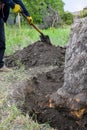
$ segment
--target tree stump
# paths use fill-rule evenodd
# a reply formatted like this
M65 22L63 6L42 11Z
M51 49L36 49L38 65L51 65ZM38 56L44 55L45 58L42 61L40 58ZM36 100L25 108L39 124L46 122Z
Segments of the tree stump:
M87 17L82 19L77 19L73 24L71 28L71 32L70 37L67 48L66 49L65 61L64 78L64 82L63 87L62 87L56 91L58 92L54 93L51 97L52 99L51 103L54 102L55 106L59 108L65 108L71 112L71 116L72 115L77 118L81 118L87 110L87 21Z

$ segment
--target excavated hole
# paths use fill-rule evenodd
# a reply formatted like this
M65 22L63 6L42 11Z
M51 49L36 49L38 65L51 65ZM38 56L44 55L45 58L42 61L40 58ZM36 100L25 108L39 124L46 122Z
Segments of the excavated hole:
M69 113L64 107L64 109L62 108L58 109L54 108L50 108L49 103L49 96L53 93L57 91L57 89L61 87L63 83L63 70L59 71L58 68L49 72L43 73L37 76L32 78L31 80L27 80L21 84L19 82L17 90L16 88L15 90L16 85L15 87L14 85L14 89L15 89L12 94L11 100L14 99L17 104L17 106L21 111L24 115L29 114L29 116L31 116L33 120L41 124L42 123L46 123L50 124L50 126L57 129L58 130L87 130L87 113L85 113L84 117L81 119L80 120L76 119L69 115ZM22 102L24 104L21 104L21 100ZM59 72L59 77L58 75ZM48 78L49 77L51 78ZM57 78L54 78L55 77Z
M27 90L27 92L25 96L25 100L24 104L21 109L24 114L28 113L33 119L34 120L39 122L37 123L46 123L50 124L50 126L59 130L77 130L77 129L81 130L85 130L87 129L87 125L85 121L87 120L86 113L85 116L81 119L77 119L72 117L67 109L63 108L57 109L53 107L54 108L50 108L49 103L49 96L53 93L57 91L57 89L61 87L63 83L63 70L62 68L60 72L58 68L49 72L41 74L36 77L32 78L32 79L29 84L29 81L27 87L31 86L32 90L31 92ZM51 78L48 78L49 77ZM77 123L78 122L80 123Z

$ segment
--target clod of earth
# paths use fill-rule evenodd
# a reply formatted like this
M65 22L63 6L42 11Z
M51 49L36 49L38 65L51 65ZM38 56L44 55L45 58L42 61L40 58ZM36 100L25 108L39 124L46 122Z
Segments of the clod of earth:
M39 66L43 65L48 66L52 65L53 66L57 66L61 67L59 66L64 65L64 61L65 57L64 58L65 52L65 48L60 47L56 47L45 43L43 42L42 42L39 41L35 43L26 47L22 50L18 51L12 55L11 55L7 57L6 57L5 61L7 66L12 67L21 67L19 66L24 65L26 69L30 68L31 67Z

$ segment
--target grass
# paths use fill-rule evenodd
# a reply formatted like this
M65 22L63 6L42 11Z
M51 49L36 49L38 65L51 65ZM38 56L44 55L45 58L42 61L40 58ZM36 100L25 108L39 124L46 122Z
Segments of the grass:
M68 26L67 28L65 27L61 28L57 28L59 29L51 28L47 30L44 31L47 33L47 36L48 34L51 40L53 45L58 46L58 45L61 46L65 46L67 44L69 37L70 29Z
M30 118L28 114L26 114L25 117L15 105L11 100L11 102L10 104L9 93L12 93L13 89L12 91L12 84L15 84L13 83L18 82L22 80L27 78L29 74L22 68L23 69L17 70L13 70L13 72L4 73L0 73L0 130L55 130L51 128L50 127L48 124L38 124L38 123L33 121L32 118Z
M39 33L34 29L29 26L21 26L21 28L19 28L15 25L13 26L5 26L6 36L6 55L8 55L15 52L15 51L23 48L30 44L34 43L34 42L39 40L40 39L39 37ZM57 46L60 45L58 46L63 46L67 44L69 38L70 28L68 27L64 27L62 28L57 28L59 29L52 28L45 30L43 30L43 32L44 34L49 36L52 43L52 44Z
M0 130L13 130L17 129L17 130L21 128L21 130L42 130L40 129L45 130L55 130L51 128L50 127L48 124L43 124L41 125L40 123L40 125L36 122L35 122L30 118L28 114L25 115L27 116L22 115L20 111L13 105L14 106L8 107L9 108L5 110L9 112L8 113L7 117L5 117L0 125Z

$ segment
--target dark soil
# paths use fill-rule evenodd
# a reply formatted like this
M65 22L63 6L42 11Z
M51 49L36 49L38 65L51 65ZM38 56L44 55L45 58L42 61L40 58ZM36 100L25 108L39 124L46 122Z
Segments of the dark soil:
M7 66L11 67L18 66L16 67L20 66L19 67L22 65L24 65L27 70L30 67L38 66L43 65L47 66L52 65L54 65L61 66L64 62L65 49L61 47L57 47L50 45L47 44L42 42L37 42L33 44L28 46L29 47L26 47L22 50L18 51L12 55L8 56L5 61Z
M29 79L26 86L25 99L23 106L20 108L24 114L29 113L29 115L31 115L33 119L38 121L40 123L48 123L53 127L58 129L59 130L87 130L87 115L83 115L85 116L81 119L79 120L73 118L67 110L63 109L57 109L53 107L50 107L49 100L50 95L54 93L63 85L64 81L64 68L65 52L65 48L52 46L53 45L48 45L44 43L40 42L37 42L27 47L22 50L18 51L14 54L6 58L6 62L7 66L14 67L19 67L23 64L27 70L30 67L37 67L37 66L41 67L42 65L47 66L51 66L49 65L56 66L58 67L56 68L53 67L53 70L47 72L43 72L34 76L33 76L31 80Z
M49 105L49 96L53 93L54 93L62 86L64 81L63 76L64 78L63 72L63 68L58 68L46 73L43 73L37 76L38 77L33 77L31 81L29 82L28 83L27 87L29 88L29 85L32 90L31 92L30 89L28 89L25 97L25 101L23 107L21 109L23 113L29 113L29 115L35 120L39 122L37 123L49 123L50 125L51 126L59 130L87 130L87 124L86 119L87 121L87 115L85 114L83 118L78 120L78 119L72 117L70 113L70 112L65 109L61 108L60 109L52 108Z

